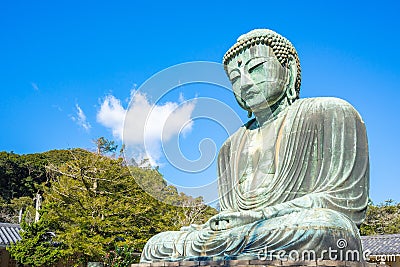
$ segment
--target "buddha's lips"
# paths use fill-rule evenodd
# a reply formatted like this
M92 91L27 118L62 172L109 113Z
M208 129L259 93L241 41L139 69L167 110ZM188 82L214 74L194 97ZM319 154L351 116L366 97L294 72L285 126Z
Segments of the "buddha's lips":
M258 92L254 90L248 90L250 91L246 91L244 94L244 99L250 98L257 94Z

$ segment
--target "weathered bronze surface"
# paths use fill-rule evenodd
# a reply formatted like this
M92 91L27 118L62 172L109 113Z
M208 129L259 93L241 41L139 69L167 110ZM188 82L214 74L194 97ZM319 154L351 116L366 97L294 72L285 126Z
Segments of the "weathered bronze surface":
M300 256L307 250L314 251L316 259L333 259L323 251L331 249L344 252L339 260L353 260L346 258L346 251L358 251L361 260L361 246L358 229L364 218L368 200L369 180L369 166L368 149L365 125L356 110L346 101L335 98L319 98L299 99L300 85L300 65L296 50L287 39L270 30L254 30L240 37L237 43L224 55L224 66L232 85L235 96L240 106L256 116L226 140L219 153L218 162L219 191L221 212L202 225L191 225L178 231L161 233L151 238L143 250L141 262L196 260L212 259L219 260L258 258L282 250L288 255L295 250Z

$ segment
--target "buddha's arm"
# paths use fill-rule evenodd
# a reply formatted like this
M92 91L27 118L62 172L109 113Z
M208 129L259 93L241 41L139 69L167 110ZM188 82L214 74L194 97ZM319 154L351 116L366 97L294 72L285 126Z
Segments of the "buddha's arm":
M337 211L348 217L358 225L363 221L368 200L369 169L368 148L365 126L358 112L348 103L342 100L334 98L315 98L303 102L292 119L287 121L287 128L279 152L280 158L275 187L279 191L270 192L272 200L269 205L263 205L261 209L267 219L306 209L322 208Z

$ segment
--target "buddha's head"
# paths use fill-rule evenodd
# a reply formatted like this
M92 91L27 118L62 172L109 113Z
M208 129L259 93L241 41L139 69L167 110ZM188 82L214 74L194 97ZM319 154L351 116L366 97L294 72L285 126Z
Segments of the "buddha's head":
M265 29L256 29L239 37L236 44L224 55L223 62L225 70L231 82L236 99L241 107L250 112L256 112L268 109L282 100L286 97L290 103L299 98L301 79L301 72L299 59L296 51L292 44L286 38L271 30Z

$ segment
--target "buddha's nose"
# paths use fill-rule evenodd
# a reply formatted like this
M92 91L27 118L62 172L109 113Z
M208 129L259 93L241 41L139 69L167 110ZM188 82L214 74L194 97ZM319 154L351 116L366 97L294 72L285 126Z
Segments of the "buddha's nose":
M253 86L253 82L251 78L250 79L249 75L244 74L243 76L242 74L241 81L241 89L244 90L248 90L249 88Z

